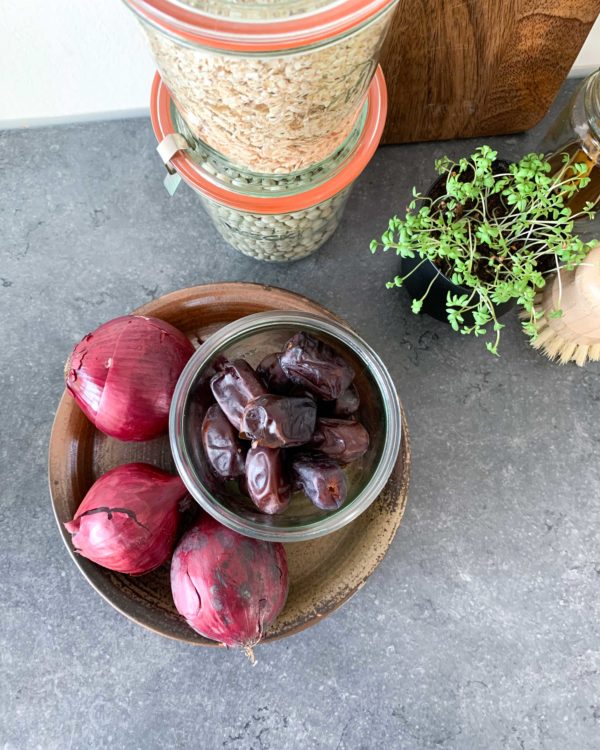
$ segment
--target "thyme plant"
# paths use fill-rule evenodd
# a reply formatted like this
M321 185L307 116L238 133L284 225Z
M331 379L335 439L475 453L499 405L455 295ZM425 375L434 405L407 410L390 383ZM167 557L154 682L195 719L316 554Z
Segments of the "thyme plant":
M579 213L573 213L567 204L574 194L589 183L585 164L568 164L569 158L565 155L562 168L552 175L550 165L541 154L531 153L504 169L496 161L497 153L487 146L481 146L469 157L455 162L445 156L434 163L442 186L429 197L413 190L413 198L403 219L393 216L380 241L372 240L370 248L374 254L380 246L384 252L393 249L403 258L421 258L420 263L410 272L387 283L388 288L399 287L422 264L430 261L455 284L467 289L465 293L448 293L446 303L448 321L454 330L480 337L492 329L496 338L486 343L488 350L496 355L503 325L498 321L494 306L514 299L528 313L522 325L532 340L536 335L534 320L541 315L534 310L535 294L545 286L548 274L558 272L561 268L572 269L581 263L595 242L584 243L573 231L575 220L585 216L593 219L592 203L587 203ZM412 311L418 314L436 276L423 296L412 301ZM562 311L556 310L553 315L560 316Z

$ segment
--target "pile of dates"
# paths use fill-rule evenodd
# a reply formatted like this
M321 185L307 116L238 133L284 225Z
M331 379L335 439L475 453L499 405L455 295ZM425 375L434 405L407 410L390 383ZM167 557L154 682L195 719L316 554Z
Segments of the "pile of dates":
M208 408L202 424L202 442L206 458L214 474L223 481L237 480L241 491L248 496L260 511L269 514L283 513L289 505L293 492L302 491L313 504L323 510L336 510L346 501L347 481L343 467L363 456L369 447L369 433L355 417L359 404L359 395L352 383L355 374L350 365L330 346L306 332L298 332L286 344L282 352L273 353L264 358L255 370L243 359L220 362L209 384L216 403Z

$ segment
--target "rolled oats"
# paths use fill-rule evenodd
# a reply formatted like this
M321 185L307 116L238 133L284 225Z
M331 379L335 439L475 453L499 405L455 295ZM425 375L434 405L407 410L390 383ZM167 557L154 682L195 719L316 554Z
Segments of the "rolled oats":
M222 154L232 163L256 172L278 175L302 170L323 160L340 146L349 134L376 68L379 51L395 6L393 5L355 31L327 44L298 51L286 50L275 53L232 53L216 52L169 36L143 22L159 70L192 134Z

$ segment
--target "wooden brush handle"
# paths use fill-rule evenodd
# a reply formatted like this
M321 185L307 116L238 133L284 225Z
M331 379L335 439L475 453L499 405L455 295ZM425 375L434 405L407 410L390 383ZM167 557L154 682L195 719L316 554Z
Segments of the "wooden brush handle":
M543 296L542 307L547 316L553 310L562 309L564 315L560 318L548 318L548 324L563 340L585 345L600 344L600 243L591 250L583 264L573 271L560 271L560 282L557 276L546 288Z

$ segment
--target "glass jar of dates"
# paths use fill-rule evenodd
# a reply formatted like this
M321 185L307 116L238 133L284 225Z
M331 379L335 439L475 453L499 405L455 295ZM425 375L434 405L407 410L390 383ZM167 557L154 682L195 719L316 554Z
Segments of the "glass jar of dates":
M337 530L365 511L383 489L395 465L401 444L401 413L397 394L389 373L376 353L355 333L331 319L305 313L276 311L250 315L221 328L198 349L181 375L172 400L169 428L171 447L177 468L194 499L217 520L242 534L261 539L286 542L310 540Z

